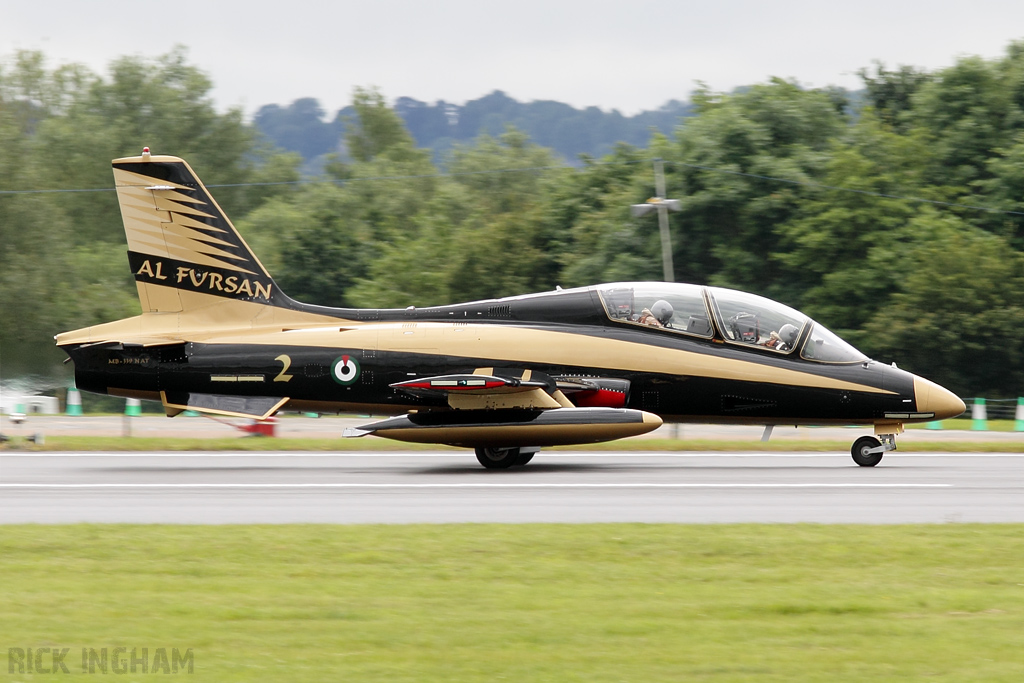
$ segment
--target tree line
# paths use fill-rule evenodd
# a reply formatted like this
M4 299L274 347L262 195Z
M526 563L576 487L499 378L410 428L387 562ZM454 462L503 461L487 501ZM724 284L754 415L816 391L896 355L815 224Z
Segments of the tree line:
M519 102L498 89L485 96L460 105L440 100L432 104L401 96L394 102L393 110L401 119L418 147L432 149L434 162L443 165L454 144L468 144L482 134L499 136L509 124L527 134L533 142L554 150L560 162L576 163L580 155L602 156L612 151L616 143L624 142L638 146L646 144L653 129L670 135L680 118L692 114L692 105L672 99L658 109L627 116L616 110L606 112L596 107L577 109L567 104L554 101ZM306 168L317 169L324 156L335 153L345 156L344 134L347 126L359 114L352 104L338 111L333 119L325 120L326 113L316 98L301 98L288 105L269 104L260 108L254 116L253 125L279 148L300 153L307 162Z
M152 150L185 157L209 186L228 212L285 292L302 301L345 306L421 306L611 281L661 279L660 243L655 219L630 217L629 207L653 195L652 159L664 159L669 197L680 199L683 211L670 215L677 280L738 288L762 294L803 310L872 356L931 378L966 396L1017 396L1024 384L1024 43L1012 43L1000 59L965 58L934 72L874 65L861 71L865 91L856 103L837 89L805 89L779 78L726 94L701 87L692 95L692 114L667 135L655 132L643 145L621 143L602 157L581 156L574 167L514 126L451 146L440 165L433 152L418 145L401 116L373 89L356 90L344 136L346 155L329 158L321 177L301 182L302 157L276 149L236 110L218 114L209 96L210 80L176 51L154 61L123 57L103 77L74 65L48 70L40 53L20 52L0 72L0 190L110 188L109 159ZM138 313L114 192L0 194L0 341L7 366L12 355L25 367L60 362L51 340L55 332Z

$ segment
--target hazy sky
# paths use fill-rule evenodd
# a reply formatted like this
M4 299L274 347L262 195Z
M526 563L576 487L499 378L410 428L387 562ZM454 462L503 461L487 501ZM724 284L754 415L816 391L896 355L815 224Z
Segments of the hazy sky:
M863 0L841 3L825 0L681 0L673 2L578 0L514 0L349 1L183 0L160 1L59 0L0 4L0 59L7 60L16 49L42 49L52 65L79 61L102 73L112 59L124 55L158 56L180 43L189 49L189 61L209 74L215 85L214 96L221 107L241 106L250 114L266 103L286 104L300 97L316 97L330 114L349 102L354 86L378 86L389 99L401 96L461 103L499 89L522 101L553 99L581 107L594 105L628 114L657 107L669 99L686 99L699 79L720 92L780 75L810 86L860 87L855 71L877 59L889 65L908 64L931 69L946 66L962 55L1001 56L1010 40L1024 38L1024 3L1020 0Z

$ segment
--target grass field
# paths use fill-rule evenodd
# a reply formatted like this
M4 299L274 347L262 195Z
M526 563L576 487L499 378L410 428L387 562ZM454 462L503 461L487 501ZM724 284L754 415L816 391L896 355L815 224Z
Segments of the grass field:
M1024 681L1024 525L860 526L776 525L462 525L417 526L128 526L122 525L0 526L0 647L7 648L67 647L70 673L80 674L80 648L193 648L195 681L721 681ZM20 674L0 665L0 679L37 681L62 675Z

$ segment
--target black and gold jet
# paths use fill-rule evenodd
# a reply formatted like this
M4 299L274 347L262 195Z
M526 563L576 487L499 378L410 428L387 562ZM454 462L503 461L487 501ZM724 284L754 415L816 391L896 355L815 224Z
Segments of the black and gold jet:
M485 468L525 465L542 446L599 442L649 432L667 421L778 425L872 424L876 435L857 439L851 453L863 467L877 464L906 424L961 415L965 404L948 390L907 372L871 360L801 312L762 297L733 290L662 282L619 283L438 307L395 309L326 308L297 302L283 293L185 161L175 157L151 155L147 148L141 156L113 161L114 177L142 310L139 316L61 334L55 339L75 363L77 387L91 392L161 401L170 417L186 410L263 419L284 408L309 411L369 413L394 416L347 432L347 436L375 435L410 442L442 443L473 448Z

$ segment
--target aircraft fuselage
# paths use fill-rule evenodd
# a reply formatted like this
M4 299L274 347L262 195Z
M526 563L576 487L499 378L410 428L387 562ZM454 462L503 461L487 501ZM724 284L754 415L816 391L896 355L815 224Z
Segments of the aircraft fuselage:
M357 412L391 415L411 410L448 407L443 397L414 396L390 386L417 377L470 373L481 368L530 368L553 377L619 378L629 382L623 406L656 413L667 421L754 422L762 424L866 424L935 419L935 411L918 405L913 374L873 361L831 365L724 343L719 338L696 339L653 328L615 325L585 289L584 295L564 293L409 311L335 309L340 323L295 329L239 330L236 334L222 333L204 340L162 345L98 344L68 350L75 362L78 387L90 391L156 399L190 393L289 398L291 408L332 412ZM332 369L346 356L359 368L351 378L338 378ZM381 320L351 321L359 316ZM569 318L571 322L554 322L551 318ZM591 307L589 317L580 311Z
M159 400L170 417L186 410L263 419L283 408L397 416L351 430L350 436L376 435L392 439L473 447L484 467L499 469L526 464L541 446L598 442L651 432L665 420L780 425L871 424L882 440L862 436L850 451L860 466L875 466L906 423L952 417L963 412L964 403L949 391L915 375L872 361L819 323L783 304L742 291L680 283L626 282L429 308L381 309L328 308L298 302L285 295L187 163L178 157L153 155L146 148L140 156L113 160L113 171L128 247L128 262L138 290L141 315L59 334L55 339L75 363L78 388L118 396Z

